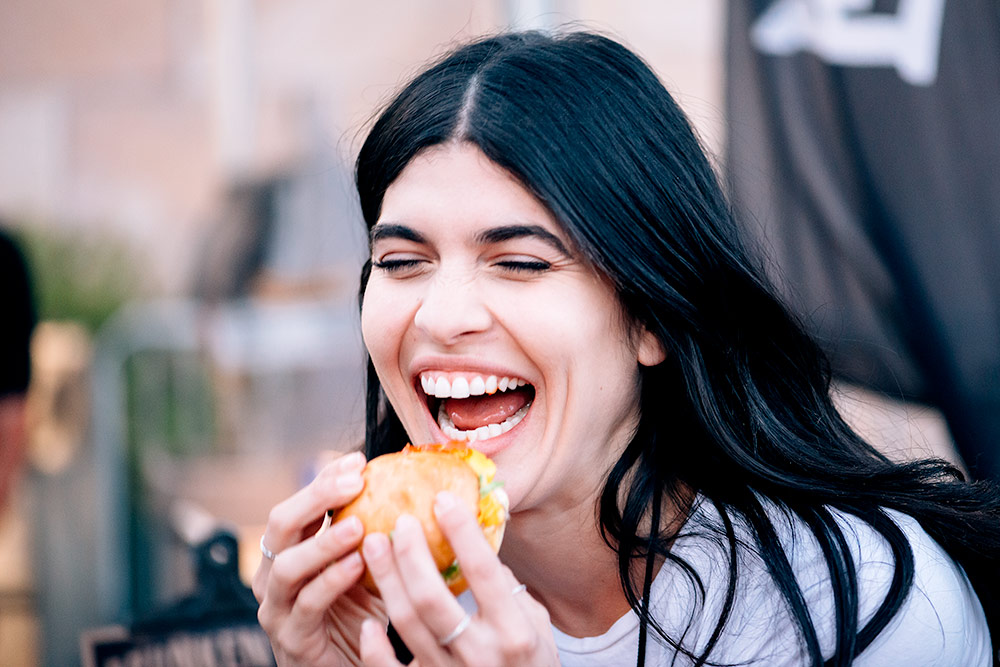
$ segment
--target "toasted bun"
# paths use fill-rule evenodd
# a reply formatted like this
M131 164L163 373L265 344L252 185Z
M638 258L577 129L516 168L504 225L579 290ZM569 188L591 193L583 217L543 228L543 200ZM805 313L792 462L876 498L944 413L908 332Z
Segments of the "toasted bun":
M506 495L491 482L496 466L479 452L467 448L438 445L417 448L409 445L401 451L380 456L369 461L363 472L364 488L358 497L335 513L334 522L352 515L360 519L367 534L375 532L390 534L399 516L405 513L416 517L421 523L432 557L453 593L457 595L467 587L457 567L455 555L437 524L433 511L434 500L437 492L448 490L478 516L487 539L495 551L499 550L507 515ZM364 587L377 594L378 589L367 571L363 580Z

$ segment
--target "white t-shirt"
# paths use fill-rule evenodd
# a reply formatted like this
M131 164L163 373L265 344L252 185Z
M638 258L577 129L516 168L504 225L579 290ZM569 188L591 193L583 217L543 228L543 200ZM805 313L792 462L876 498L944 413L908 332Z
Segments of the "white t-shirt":
M991 649L985 614L963 571L911 517L889 510L889 515L908 538L915 560L914 582L903 605L888 625L853 663L859 667L903 666L908 667L992 667ZM725 597L728 581L728 544L709 528L719 525L720 517L713 503L699 499L671 551L695 568L706 590L703 605L692 582L673 564L666 562L650 585L651 612L672 639L683 638L683 645L698 656L715 628ZM733 610L708 660L717 664L741 664L771 667L809 665L809 659L792 618L760 558L745 549L739 549L740 570ZM823 658L831 657L835 646L834 603L828 572L820 547L807 526L795 516L788 518L772 507L768 511L800 585L816 628ZM888 591L894 567L892 554L886 541L867 524L853 516L833 512L852 553L859 581L859 629L872 617ZM636 665L639 626L637 614L628 612L600 636L577 638L552 628L562 664L567 667ZM689 666L693 661L663 643L651 629L647 635L646 666ZM747 529L734 521L737 536L750 543Z

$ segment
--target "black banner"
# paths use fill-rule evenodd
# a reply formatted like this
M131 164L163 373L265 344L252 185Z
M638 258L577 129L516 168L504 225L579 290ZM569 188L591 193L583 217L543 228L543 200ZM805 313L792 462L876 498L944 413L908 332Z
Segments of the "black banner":
M133 635L123 627L109 627L85 633L81 640L82 663L84 667L274 667L275 663L267 636L259 626L248 624L222 627L203 631L176 631L153 634Z
M775 276L790 302L825 346L838 376L897 397L937 405L946 418L956 446L974 476L1000 478L1000 3L992 0L731 0L728 5L727 108L728 119L727 176L737 207L776 263Z

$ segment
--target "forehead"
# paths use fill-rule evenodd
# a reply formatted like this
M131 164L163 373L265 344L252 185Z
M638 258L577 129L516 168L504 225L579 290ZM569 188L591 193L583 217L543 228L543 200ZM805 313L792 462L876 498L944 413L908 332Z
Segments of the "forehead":
M564 237L563 230L549 210L511 174L485 156L474 144L465 142L440 145L426 149L415 156L386 191L377 224L395 223L416 226L447 224L451 228L475 228L499 224L533 224L541 226L557 236Z

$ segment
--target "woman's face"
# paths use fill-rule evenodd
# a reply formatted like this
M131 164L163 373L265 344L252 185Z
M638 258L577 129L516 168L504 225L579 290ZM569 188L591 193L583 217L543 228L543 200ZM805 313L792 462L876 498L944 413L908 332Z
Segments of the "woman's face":
M384 389L414 444L463 440L495 459L515 512L553 502L573 504L597 491L637 424L638 363L659 363L659 345L646 333L627 334L623 313L611 287L579 256L549 211L513 178L469 143L453 143L430 148L417 155L387 190L379 219L372 231L372 272L365 292L362 319L364 339Z

